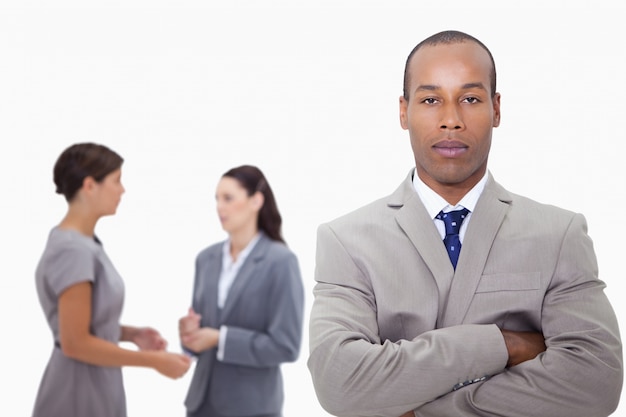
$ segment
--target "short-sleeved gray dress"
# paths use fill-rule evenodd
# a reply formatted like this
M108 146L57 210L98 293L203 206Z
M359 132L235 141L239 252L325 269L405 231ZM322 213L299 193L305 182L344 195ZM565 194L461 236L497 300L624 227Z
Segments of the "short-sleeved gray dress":
M92 365L66 357L60 347L58 315L58 298L63 291L74 284L87 281L92 282L92 313L90 330L93 335L118 344L121 331L119 321L122 310L124 294L124 283L96 238L90 238L76 231L62 229L55 227L50 232L46 246L36 270L36 284L39 300L53 335L53 348L51 356L42 378L34 405L32 417L126 417L126 406L121 367L105 367Z

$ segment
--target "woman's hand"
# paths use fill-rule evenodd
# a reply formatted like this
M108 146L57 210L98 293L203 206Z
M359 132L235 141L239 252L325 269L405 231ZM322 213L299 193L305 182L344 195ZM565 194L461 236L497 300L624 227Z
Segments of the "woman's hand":
M194 352L201 352L216 347L219 341L219 330L211 327L204 327L181 335L181 341L184 347Z
M201 316L197 313L190 307L187 315L179 319L179 334L182 340L183 335L191 333L199 329L200 328Z
M156 359L154 367L157 371L163 375L173 379L177 379L183 376L189 368L191 364L191 358L183 354L166 352L166 351L153 352L156 356Z
M143 327L137 329L135 333L132 335L131 340L141 350L165 350L167 346L167 341L162 337L158 331L152 328L148 327Z
M201 316L192 309L194 308L189 308L187 315L179 319L179 333L182 345L186 348L194 352L199 352L210 349L218 345L219 337L219 330L211 327L201 327Z

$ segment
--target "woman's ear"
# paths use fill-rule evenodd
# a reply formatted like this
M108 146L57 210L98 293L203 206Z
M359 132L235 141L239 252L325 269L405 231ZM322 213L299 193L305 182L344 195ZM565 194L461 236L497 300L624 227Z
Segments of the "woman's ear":
M253 201L253 207L258 211L260 211L263 206L264 202L264 195L259 191L258 191L254 193L252 197Z
M89 192L93 190L97 183L93 177L92 176L88 176L83 179L83 181L82 186L80 190L85 190L85 191Z

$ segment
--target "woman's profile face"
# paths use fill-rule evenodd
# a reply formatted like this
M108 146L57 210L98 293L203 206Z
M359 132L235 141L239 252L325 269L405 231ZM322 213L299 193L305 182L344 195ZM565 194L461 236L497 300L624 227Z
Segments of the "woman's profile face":
M258 203L253 196L248 196L247 190L235 179L231 177L222 177L219 182L217 187L216 194L217 211L222 227L227 233L231 234L240 230L244 230L251 227L256 228L259 208Z
M115 214L122 195L125 191L121 181L121 169L117 169L109 174L99 183L95 183L94 188L92 193L94 204L96 204L101 215L110 215Z

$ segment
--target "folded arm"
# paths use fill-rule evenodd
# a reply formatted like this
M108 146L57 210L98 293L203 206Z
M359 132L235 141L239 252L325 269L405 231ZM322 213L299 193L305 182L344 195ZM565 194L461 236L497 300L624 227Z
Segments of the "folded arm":
M462 325L425 332L410 340L390 341L381 339L379 335L376 300L368 278L360 269L328 226L321 226L318 235L315 297L310 320L310 355L308 364L319 401L329 413L340 416L399 416L408 410L416 408L451 391L454 385L460 382L502 372L508 360L506 345L501 332L495 325Z
M480 384L476 384L448 394L415 410L415 416L424 417L447 415L479 416L484 417L505 415L512 417L535 415L539 416L570 417L608 416L614 411L620 398L623 376L621 343L615 314L604 292L604 283L597 279L597 265L592 243L586 233L586 224L583 217L578 214L573 220L565 235L550 288L545 296L542 314L542 329L547 350L535 359L510 368Z

